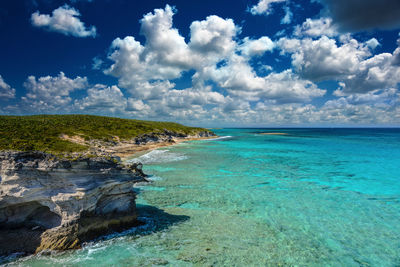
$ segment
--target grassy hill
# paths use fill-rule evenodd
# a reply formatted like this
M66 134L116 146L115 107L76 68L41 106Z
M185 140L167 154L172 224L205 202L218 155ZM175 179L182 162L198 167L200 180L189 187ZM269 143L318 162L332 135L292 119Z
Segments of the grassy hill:
M164 129L178 133L191 134L201 131L208 131L202 128L187 127L177 123L146 121L87 115L35 115L33 116L0 116L0 150L12 150L25 151L36 150L55 153L66 152L77 152L87 150L87 146L74 143L61 139L60 135L65 134L71 136L79 136L87 140L95 139L107 141L116 136L123 140L133 138L146 133L154 133L163 132Z

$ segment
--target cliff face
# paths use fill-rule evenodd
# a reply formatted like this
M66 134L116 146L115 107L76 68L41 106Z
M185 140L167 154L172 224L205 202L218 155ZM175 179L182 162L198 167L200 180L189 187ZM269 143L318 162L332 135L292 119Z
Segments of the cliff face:
M135 225L136 221L134 183L146 180L139 164L124 167L112 159L100 158L79 158L75 160L58 160L47 154L39 152L0 152L0 255L9 254L15 252L23 252L32 253L47 249L60 250L80 247L81 243L103 234Z

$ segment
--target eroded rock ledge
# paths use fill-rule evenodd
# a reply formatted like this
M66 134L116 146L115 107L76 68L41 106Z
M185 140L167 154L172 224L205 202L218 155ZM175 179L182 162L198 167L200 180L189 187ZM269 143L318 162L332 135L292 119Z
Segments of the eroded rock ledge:
M0 152L0 256L16 252L33 253L48 249L55 250L61 250L79 248L82 243L104 234L136 225L135 194L133 190L133 184L145 180L140 164L125 166L121 165L116 158L96 157L79 157L73 160L63 160L42 152Z

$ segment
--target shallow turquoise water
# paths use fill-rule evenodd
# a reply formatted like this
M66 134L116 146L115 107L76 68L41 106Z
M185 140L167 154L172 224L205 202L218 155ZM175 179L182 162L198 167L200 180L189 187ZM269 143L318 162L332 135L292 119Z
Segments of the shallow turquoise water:
M140 192L138 202L140 217L147 224L142 227L87 245L81 250L59 254L35 256L19 260L11 265L34 266L155 266L159 265L184 266L400 266L400 130L388 129L225 129L215 131L219 136L232 136L216 140L190 142L154 151L139 158L145 165L145 172L152 174L153 183L135 188ZM287 133L287 135L262 135L258 133L275 131Z

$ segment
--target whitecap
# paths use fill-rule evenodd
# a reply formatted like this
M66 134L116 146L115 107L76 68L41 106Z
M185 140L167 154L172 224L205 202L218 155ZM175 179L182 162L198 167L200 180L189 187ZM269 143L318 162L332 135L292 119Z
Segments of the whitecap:
M163 180L163 178L158 176L153 175L149 175L151 176L146 177L146 179L154 182L155 181L159 181Z
M212 141L219 140L223 139L232 138L232 136L223 136L219 137L210 139L206 139L205 141Z
M140 162L144 164L157 163L164 163L176 161L184 160L188 158L185 154L169 152L169 150L154 150L137 158L132 159L127 162L135 163Z

